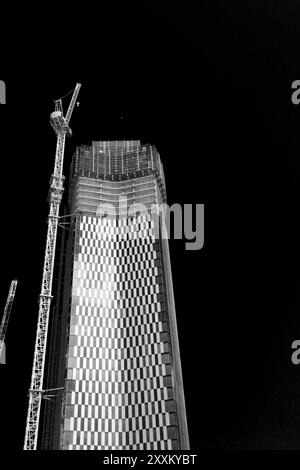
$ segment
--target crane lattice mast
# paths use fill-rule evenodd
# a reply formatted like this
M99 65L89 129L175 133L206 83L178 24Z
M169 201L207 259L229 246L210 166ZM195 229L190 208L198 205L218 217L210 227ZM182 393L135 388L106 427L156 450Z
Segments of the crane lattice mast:
M5 306L1 324L0 329L0 359L2 355L2 351L4 346L6 333L10 315L11 310L15 295L17 284L17 280L12 280L10 286Z
M60 205L64 188L63 187L64 177L62 174L65 143L66 135L72 135L69 125L70 120L77 98L81 85L77 83L67 112L64 118L63 114L62 103L61 99L55 101L55 111L51 113L50 122L57 135L57 140L54 170L50 181L49 200L50 210L49 208L47 237L42 281L41 292L39 300L39 310L31 383L29 391L29 401L24 446L24 450L36 450L37 446L39 422L41 403L44 394L43 385L43 381L46 351L50 306L52 298L52 286L55 252Z

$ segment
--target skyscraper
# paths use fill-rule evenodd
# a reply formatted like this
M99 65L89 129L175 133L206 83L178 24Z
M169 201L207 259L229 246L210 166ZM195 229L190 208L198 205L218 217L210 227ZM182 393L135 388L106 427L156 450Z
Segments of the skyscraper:
M101 141L77 148L72 161L69 178L68 208L61 233L61 251L56 268L57 285L47 362L47 388L57 388L52 398L45 402L41 445L43 449L84 450L189 449L189 444L170 263L167 238L162 236L163 217L159 207L167 201L163 169L157 149L151 145L141 145L139 141Z

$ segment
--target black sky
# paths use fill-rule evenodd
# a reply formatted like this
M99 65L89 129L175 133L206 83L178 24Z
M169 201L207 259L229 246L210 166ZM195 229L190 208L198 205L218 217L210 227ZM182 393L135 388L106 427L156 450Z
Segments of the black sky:
M4 304L11 278L18 277L19 283L7 338L7 366L1 366L1 438L2 446L15 452L22 448L25 424L26 394L30 380L46 232L48 185L54 162L55 137L48 122L54 98L59 98L81 81L80 104L72 118L73 138L67 141L65 156L65 175L75 146L96 140L132 138L156 145L164 165L169 203L205 203L205 247L198 252L185 250L184 241L170 241L171 256L191 445L196 450L247 449L300 449L300 368L291 364L291 342L300 337L300 297L299 150L300 108L291 103L291 82L300 78L300 9L297 3L246 1L241 2L202 1L199 7L141 2L139 7L103 8L82 7L69 11L23 9L5 13L6 28L1 31L1 79L7 83L7 104L0 107L1 143L2 259L0 305Z

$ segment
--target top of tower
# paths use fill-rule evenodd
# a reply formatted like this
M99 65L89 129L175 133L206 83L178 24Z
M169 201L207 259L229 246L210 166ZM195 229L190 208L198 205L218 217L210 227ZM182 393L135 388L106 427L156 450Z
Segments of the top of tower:
M80 177L84 177L114 181L122 181L152 174L154 174L163 187L165 187L164 175L163 168L158 151L154 145L149 144L141 144L139 140L115 140L113 141L93 141L91 145L85 145L77 146L72 161L70 170L72 178Z
M104 155L108 155L108 154L117 156L118 155L123 155L126 153L131 152L137 149L141 145L139 140L115 140L113 141L93 141L92 146L96 148L99 153L103 153Z

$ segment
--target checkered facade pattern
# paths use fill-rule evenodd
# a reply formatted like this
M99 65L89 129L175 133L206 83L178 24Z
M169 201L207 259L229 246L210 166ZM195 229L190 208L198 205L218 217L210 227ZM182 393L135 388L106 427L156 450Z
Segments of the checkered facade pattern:
M103 219L96 217L84 216L80 217L77 251L74 262L70 326L68 352L66 393L61 448L70 450L117 449L167 449L178 448L178 436L176 408L173 398L173 383L168 326L164 309L163 277L158 265L160 254L151 217L144 214L130 222L130 231L127 219Z

